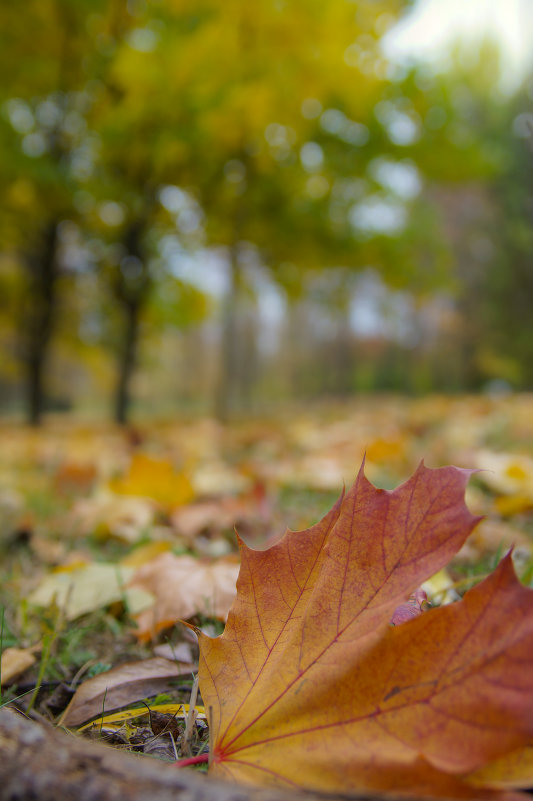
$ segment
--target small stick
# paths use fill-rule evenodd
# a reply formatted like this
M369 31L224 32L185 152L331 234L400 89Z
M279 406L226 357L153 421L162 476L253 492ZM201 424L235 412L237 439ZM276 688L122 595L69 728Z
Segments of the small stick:
M189 708L186 721L186 725L184 734L182 738L182 752L187 756L191 754L191 745L194 722L196 718L196 712L195 708L198 694L198 675L195 675L191 691L189 703Z

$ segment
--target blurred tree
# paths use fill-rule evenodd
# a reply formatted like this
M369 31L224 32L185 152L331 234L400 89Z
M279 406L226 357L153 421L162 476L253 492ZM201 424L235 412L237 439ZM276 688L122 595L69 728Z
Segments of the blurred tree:
M373 125L373 110L387 84L386 66L379 52L378 39L406 4L398 0L361 0L356 7L341 0L326 4L297 4L288 8L280 3L260 3L251 8L241 0L226 3L171 1L156 7L138 5L129 9L137 24L118 45L108 87L109 100L98 107L104 171L115 183L115 203L121 201L128 217L142 209L146 220L158 211L155 203L146 214L147 205L167 183L186 198L181 207L177 193L176 219L179 235L225 247L219 265L226 275L226 290L222 310L222 346L216 408L222 417L248 393L252 370L244 369L252 340L240 334L239 316L254 302L253 271L266 265L281 284L294 269L285 270L287 263L300 271L343 263L358 266L367 265L369 249L375 255L390 251L390 236L365 246L354 234L347 212L354 199L340 197L337 185L349 175L360 175L366 166L388 143L384 133L372 138L365 122ZM344 205L344 221L339 221L339 206ZM325 136L325 145L315 141L317 136ZM336 154L331 160L324 147ZM338 215L330 213L333 201Z
M531 335L531 308L533 301L533 104L532 99L533 77L530 77L506 109L507 113L501 122L502 167L489 186L490 211L482 229L473 243L474 255L485 267L481 290L484 300L479 315L483 329L477 352L479 371L485 379L500 379L512 386L529 390L533 389L533 343Z
M10 64L10 80L1 87L4 115L2 134L9 144L12 158L7 161L4 179L8 190L4 196L10 219L6 225L12 240L7 246L16 248L25 278L19 293L21 300L20 326L24 345L22 354L27 373L29 420L39 423L46 400L44 389L50 342L58 319L58 281L66 265L60 264L58 230L64 220L75 220L84 228L89 242L92 236L97 238L83 253L86 262L76 268L81 272L93 269L114 297L110 326L115 332L111 341L118 357L114 416L120 423L126 420L133 374L137 358L140 322L150 300L154 283L149 261L157 249L156 242L162 209L158 196L169 148L174 149L173 112L164 113L168 103L163 74L157 73L157 104L141 104L135 94L135 55L151 51L151 28L142 28L135 4L82 2L73 4L65 0L51 0L26 7L27 20L22 24L14 9L4 9L3 30L10 32L3 55ZM159 13L149 13L147 25L165 24L166 7ZM129 92L134 102L122 102ZM173 228L174 221L169 219L166 231Z
M428 99L435 104L427 110L429 128L441 120L432 137L436 144L434 154L421 147L417 158L420 163L433 179L428 185L428 199L440 213L447 242L454 264L455 302L458 315L453 331L446 330L444 350L448 350L451 335L455 345L456 386L476 390L490 379L501 379L517 387L533 386L531 339L528 332L529 307L533 289L531 281L531 249L533 245L533 165L528 124L533 119L529 78L512 95L500 89L500 54L494 42L486 41L477 50L456 49L452 68L445 74L423 79ZM441 162L440 175L436 159L437 155ZM438 373L438 356L434 366Z
M327 308L329 342L301 329L302 346L312 343L312 359L321 356L326 388L337 395L355 388L352 318L356 273L372 267L388 285L425 298L439 285L450 285L455 262L457 294L463 310L463 379L477 381L483 372L478 336L497 307L485 291L484 319L476 305L485 272L473 270L470 238L481 240L483 226L506 233L505 253L517 247L516 264L527 261L526 223L498 228L501 215L527 201L527 191L513 187L510 177L523 178L526 162L521 142L507 140L509 100L492 95L495 59L487 49L480 66L438 77L422 68L395 73L382 57L378 40L408 4L399 0L374 0L247 4L242 0L163 0L159 3L52 0L29 0L23 21L14 6L1 8L3 80L0 85L0 141L3 151L0 231L9 269L4 280L11 305L18 303L31 420L40 420L49 347L55 326L63 341L86 331L116 357L115 419L126 422L142 340L169 325L169 308L175 328L199 321L208 312L204 294L186 283L186 275L203 267L190 256L208 247L214 250L223 288L220 369L215 406L221 418L245 405L260 369L257 348L258 301L269 276L290 301L312 296L310 309ZM506 273L492 258L491 298L508 291L510 308L518 285ZM504 325L486 341L497 355L503 353ZM74 224L79 242L67 247L65 237ZM307 314L308 325L316 327L316 314ZM504 245L492 243L501 256Z
M101 55L86 38L86 23L90 14L105 13L106 3L84 0L74 3L63 0L30 1L25 7L25 14L10 4L3 5L0 14L2 34L0 96L2 103L1 138L4 145L2 171L4 224L2 230L4 249L12 251L20 268L18 316L18 325L25 373L28 420L34 424L40 423L46 400L46 374L50 346L60 303L58 292L59 278L66 265L61 263L59 229L63 220L76 218L75 193L90 172L93 156L93 143L87 133L86 115L92 101L90 82L97 71L95 63ZM107 19L99 17L105 26Z
M303 272L344 263L361 266L366 263L363 249L329 211L336 178L360 173L375 153L376 141L369 142L368 121L386 83L385 66L379 54L378 37L394 20L404 4L386 1L376 3L361 1L355 8L346 3L284 5L266 3L252 9L242 2L227 3L208 19L206 36L191 55L198 75L204 76L202 89L209 105L199 122L199 133L194 143L200 148L202 169L195 182L202 207L206 210L206 230L210 240L226 247L227 288L222 308L222 344L215 411L223 418L237 409L250 394L250 382L255 372L247 368L251 338L240 333L239 318L253 296L253 274L259 265L267 266L275 280L289 290L302 282ZM329 133L343 163L336 175L332 157L318 137ZM220 64L212 62L213 54L224 53Z

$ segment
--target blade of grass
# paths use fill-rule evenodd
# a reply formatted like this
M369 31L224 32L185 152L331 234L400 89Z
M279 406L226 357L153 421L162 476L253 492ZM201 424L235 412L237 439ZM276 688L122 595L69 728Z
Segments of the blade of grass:
M30 693L34 691L34 689L32 688L4 702L0 703L0 709L7 706L12 703L13 703L29 694Z
M31 698L27 708L27 712L31 711L36 701L40 688L42 684L45 672L47 668L51 653L51 648L54 641L57 636L55 632L43 635L43 643L42 652L36 684Z

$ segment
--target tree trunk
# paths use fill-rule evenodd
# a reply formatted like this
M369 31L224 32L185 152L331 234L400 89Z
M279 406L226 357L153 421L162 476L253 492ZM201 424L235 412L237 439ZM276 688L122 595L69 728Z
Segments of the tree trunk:
M143 240L146 222L144 218L139 218L131 223L126 231L124 242L127 254L116 269L113 282L113 292L123 314L124 325L117 355L117 381L114 402L114 419L119 425L124 425L128 422L131 397L131 384L137 361L141 316L142 311L147 302L151 290L152 282L147 263Z
M238 376L237 318L240 295L240 267L238 261L237 246L231 247L229 266L229 280L223 306L220 368L215 396L215 414L218 420L225 421L230 417L235 408L238 392L237 388Z
M149 757L123 753L110 746L104 746L54 728L33 722L11 709L3 708L0 713L0 794L3 801L58 801L206 801L311 801L350 798L354 801L377 801L387 798L391 801L395 797L381 795L335 796L280 788L276 789L241 786L212 779L189 769L181 769ZM403 796L403 801L421 801Z
M137 304L133 303L125 307L126 324L125 324L123 345L118 364L118 376L115 400L115 421L122 426L127 423L131 397L131 383L137 359L137 348L139 336L140 309Z
M39 425L42 420L45 397L45 372L55 319L58 270L56 257L57 241L57 222L55 221L48 225L45 231L41 249L27 258L27 265L29 276L28 299L28 309L22 322L26 341L25 356L27 383L27 410L28 422L32 425Z

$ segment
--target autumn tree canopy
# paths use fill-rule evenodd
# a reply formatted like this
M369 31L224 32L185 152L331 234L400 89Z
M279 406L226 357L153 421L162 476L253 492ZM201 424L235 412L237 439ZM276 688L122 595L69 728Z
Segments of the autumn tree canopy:
M404 69L387 62L379 40L409 8L399 0L286 4L173 0L156 3L49 2L27 4L24 19L9 5L1 11L3 80L0 85L2 288L0 332L7 357L0 381L15 408L23 396L31 421L38 422L46 405L79 403L72 384L87 386L91 397L113 394L114 417L123 423L128 417L132 393L149 396L153 369L166 396L212 397L220 417L252 401L256 391L344 392L383 380L414 386L442 382L478 385L492 376L527 383L529 372L508 359L506 338L490 337L484 350L475 343L494 317L504 253L512 252L519 272L524 242L518 229L494 223L512 207L525 222L530 161L520 118L527 96L505 97L496 91L497 59L488 46L465 66L463 58L449 73L437 76L423 67ZM362 347L356 346L355 306L361 275L370 272L402 302L413 303L410 326ZM471 304L481 288L468 249L481 253L485 228L495 240L485 248L493 276L483 302ZM424 334L424 309L444 287L452 314L434 323L432 336ZM196 376L167 386L173 352L187 374L194 363ZM439 372L441 350L452 340L457 346L446 373ZM520 279L514 269L504 291L520 305ZM277 333L269 334L260 316L277 309ZM321 353L323 382L311 368ZM517 190L509 189L520 164ZM268 366L278 346L275 372ZM281 351L281 339L295 344ZM408 356L415 342L417 358Z

